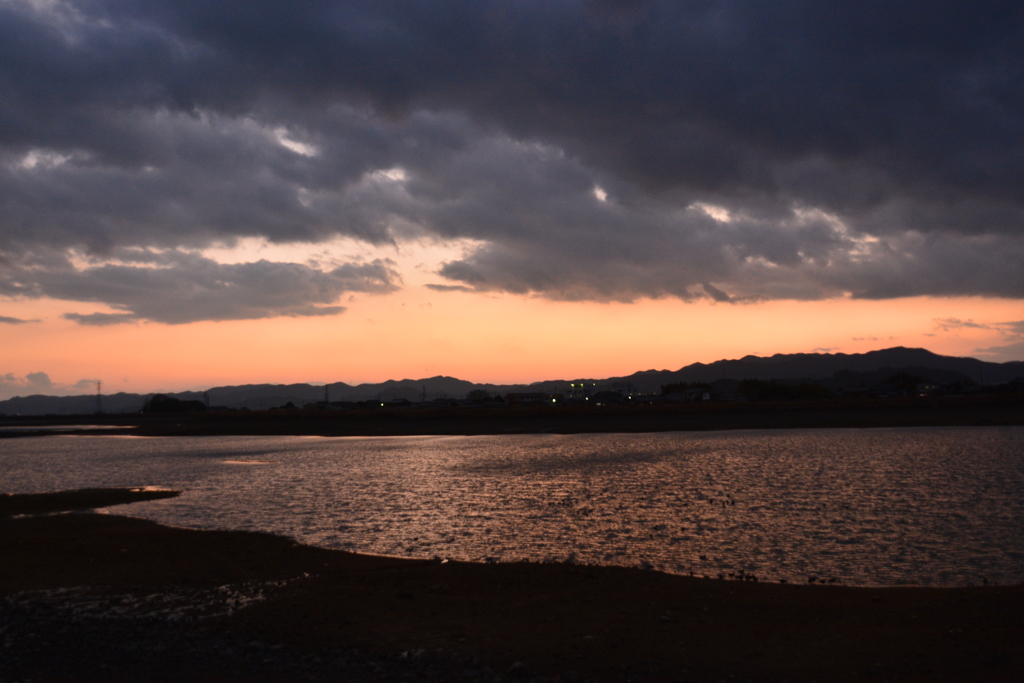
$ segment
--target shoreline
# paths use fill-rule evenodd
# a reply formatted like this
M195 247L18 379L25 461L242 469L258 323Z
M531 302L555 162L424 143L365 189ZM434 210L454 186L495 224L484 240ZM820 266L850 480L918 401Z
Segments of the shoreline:
M837 400L818 402L687 404L660 406L614 406L603 408L563 406L529 408L387 409L360 411L286 410L205 412L177 415L139 415L10 417L0 420L0 438L59 435L220 436L389 436L620 433L647 433L671 431L716 431L762 429L863 428L965 426L1024 426L1024 396L1001 397ZM47 431L48 426L59 426L63 429ZM76 423L90 428L72 429Z
M367 556L306 546L265 533L188 530L111 514L75 513L0 519L0 633L13 656L0 665L0 679L69 680L85 676L98 661L107 662L104 680L402 680L410 677L440 680L646 681L810 680L1019 680L1023 678L1024 586L948 588L860 588L692 578L647 570L567 564L480 564ZM63 492L64 506L79 509L81 492Z

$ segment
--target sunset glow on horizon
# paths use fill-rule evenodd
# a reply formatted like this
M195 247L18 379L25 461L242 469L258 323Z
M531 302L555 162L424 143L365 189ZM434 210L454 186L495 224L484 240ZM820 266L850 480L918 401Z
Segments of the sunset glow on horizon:
M644 369L678 369L691 363L778 353L858 353L896 346L927 348L935 353L1000 361L1015 359L1014 350L998 351L1013 335L997 325L1019 313L1017 302L993 299L898 299L881 302L846 299L811 302L774 302L743 304L644 299L631 303L555 302L521 295L431 291L418 284L389 295L357 297L337 316L190 323L176 326L149 322L86 328L59 317L69 303L57 301L21 302L19 306L42 322L6 328L4 347L11 353L7 368L17 376L45 371L55 387L39 393L92 393L97 379L108 393L196 390L215 386L269 383L369 383L445 375L479 383L510 384L549 380L624 376Z

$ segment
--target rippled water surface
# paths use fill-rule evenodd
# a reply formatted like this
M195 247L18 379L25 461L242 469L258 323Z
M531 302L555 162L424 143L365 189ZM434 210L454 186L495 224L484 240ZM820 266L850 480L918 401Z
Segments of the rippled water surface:
M809 575L853 585L1024 583L1024 427L629 434L365 438L269 437L151 438L75 436L11 439L0 442L0 490L24 492L97 486L155 485L185 489L183 497L111 509L181 526L271 531L318 545L372 553L419 557L523 559L656 567L668 571L712 576L742 570L768 580L806 581Z

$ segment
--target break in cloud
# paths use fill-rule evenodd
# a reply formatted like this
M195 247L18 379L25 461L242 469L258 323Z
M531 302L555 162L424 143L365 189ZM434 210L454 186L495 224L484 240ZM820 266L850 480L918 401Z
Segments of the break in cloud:
M0 0L0 296L60 298L106 304L114 313L68 314L85 325L144 320L167 322L337 313L343 291L391 291L401 279L387 262L339 264L334 271L287 263L216 264L195 251L247 237L311 244L343 236L382 246L413 239L472 239L476 249L442 266L435 287L535 294L555 299L617 301L664 296L732 302L853 296L878 299L914 295L1024 296L1024 16L1020 2L793 2L593 0L364 0L175 2L152 0Z

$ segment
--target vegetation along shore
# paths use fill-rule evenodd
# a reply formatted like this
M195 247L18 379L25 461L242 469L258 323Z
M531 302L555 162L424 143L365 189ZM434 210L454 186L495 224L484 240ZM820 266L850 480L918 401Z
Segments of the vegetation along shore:
M447 408L385 407L348 410L298 409L202 411L196 413L17 417L0 418L0 439L55 434L132 434L153 436L262 435L382 436L397 435L479 435L541 433L602 433L748 429L949 426L1003 426L1024 424L1024 394L1018 393L955 397L943 396L809 400L590 406L556 405L531 405L516 407L457 407Z

